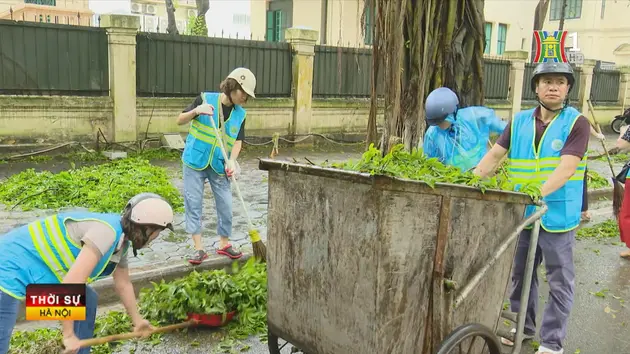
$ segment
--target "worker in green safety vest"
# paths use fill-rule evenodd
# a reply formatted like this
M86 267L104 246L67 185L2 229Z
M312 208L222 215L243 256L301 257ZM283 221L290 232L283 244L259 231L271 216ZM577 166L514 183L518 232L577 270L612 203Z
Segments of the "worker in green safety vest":
M191 234L195 249L188 259L189 263L197 265L209 257L201 240L204 185L206 180L209 182L214 198L217 215L217 232L219 243L216 253L234 259L240 258L243 254L230 244L232 233L232 195L229 177L238 172L237 159L240 153L245 134L244 130L246 117L246 111L243 107L250 97L255 98L256 77L248 68L235 68L219 86L219 92L202 92L178 117L176 121L178 125L190 124L189 131L182 156L185 216L186 222L185 226L187 233ZM225 145L227 160L223 155L214 128L219 130Z
M547 279L550 286L550 296L543 315L540 332L541 344L537 354L563 354L563 341L566 336L568 320L573 305L575 282L575 269L573 261L573 252L576 230L581 220L582 200L587 148L590 134L590 125L587 119L576 109L568 105L570 91L574 86L575 80L574 71L569 63L543 62L536 67L530 83L539 103L538 107L517 113L493 147L479 163L475 170L476 174L483 177L493 173L502 158L507 154L509 161L508 171L510 180L515 183L518 190L526 183L536 182L541 184L542 198L549 210L542 216L540 232L534 265L535 271L544 259L547 272ZM511 304L511 311L519 312L521 292L532 228L531 224L520 236L513 266ZM534 270L525 321L524 338L532 338L536 331L535 321L538 297L538 279ZM525 218L533 215L536 207L532 204L526 208ZM512 345L511 340L503 339L503 344Z
M6 354L9 348L10 338L17 319L20 302L25 300L27 285L34 284L88 283L112 275L115 288L134 326L134 330L143 333L152 327L138 312L133 285L130 280L127 262L127 252L130 247L136 256L138 249L144 248L166 228L173 230L173 211L168 202L158 195L151 193L142 193L132 198L124 208L122 215L115 213L71 212L61 213L23 225L0 236L0 354ZM89 354L90 348L79 349L79 340L93 338L98 296L91 286L86 286L86 321L62 320L63 343L67 353Z

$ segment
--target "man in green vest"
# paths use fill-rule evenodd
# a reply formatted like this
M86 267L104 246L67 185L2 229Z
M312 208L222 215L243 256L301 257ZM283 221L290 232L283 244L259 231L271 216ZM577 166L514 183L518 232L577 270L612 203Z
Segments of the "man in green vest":
M542 198L549 208L542 218L534 266L536 270L544 258L550 290L548 302L545 308L540 331L541 345L537 354L563 354L563 341L566 336L568 319L573 305L575 278L573 256L576 228L580 225L584 174L586 165L586 154L590 131L589 122L580 112L568 105L568 96L575 82L573 70L569 63L544 62L538 65L531 80L531 88L537 95L538 107L517 113L502 134L495 145L484 157L475 169L475 174L484 177L492 174L503 157L508 153L510 178L519 188L523 183L540 182ZM520 235L514 262L512 278L511 311L518 312L531 230L531 226ZM536 331L536 319L538 280L534 270L526 315L524 339L532 339ZM529 216L536 210L534 205L526 207L525 217ZM514 345L511 341L504 339L503 344Z

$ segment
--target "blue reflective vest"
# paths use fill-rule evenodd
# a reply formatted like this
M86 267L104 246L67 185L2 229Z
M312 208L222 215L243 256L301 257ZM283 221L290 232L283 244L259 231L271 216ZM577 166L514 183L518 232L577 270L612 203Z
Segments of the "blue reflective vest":
M423 152L427 157L439 159L443 164L458 167L461 171L466 171L476 166L487 152L487 146L491 132L501 134L508 123L499 118L492 109L481 106L472 106L457 110L456 118L451 114L445 119L452 124L448 129L442 129L438 126L429 127L424 137Z
M574 108L568 106L550 122L539 142L538 152L534 150L535 138L535 124L534 109L520 112L514 117L511 127L511 138L508 156L509 162L508 171L511 181L516 184L517 191L525 183L537 182L543 184L549 177L560 163L562 149L575 123L582 114ZM586 153L577 169L564 186L542 199L548 206L548 210L543 216L541 222L542 228L549 232L567 232L579 226L581 217L583 182L586 165ZM536 206L527 206L525 213L525 219L536 211Z
M71 212L51 216L19 227L0 237L0 290L11 296L20 300L24 299L27 284L60 283L74 263L81 249L81 245L77 245L68 235L65 225L65 221L70 220L77 221L96 220L104 222L116 232L116 240L108 251L101 258L88 278L89 283L112 274L118 263L109 262L117 247L123 234L120 214L106 214L83 212ZM121 252L126 253L130 242L126 242Z
M219 112L222 108L220 101L220 93L207 92L201 94L204 103L208 103L214 107L214 112L212 117L205 115L200 115L192 120L182 156L182 162L189 167L196 170L203 170L210 166L218 175L225 175L225 161L220 148L219 142L216 138L215 131L210 119L212 119L220 132L224 131L222 138L225 145L227 157L230 157L231 151L243 123L246 117L246 112L240 105L234 105L229 118L223 123L223 127L218 126L219 118Z

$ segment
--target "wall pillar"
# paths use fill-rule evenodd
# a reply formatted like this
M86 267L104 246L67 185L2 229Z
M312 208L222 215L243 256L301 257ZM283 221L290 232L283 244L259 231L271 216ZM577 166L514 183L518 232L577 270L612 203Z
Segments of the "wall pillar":
M622 113L629 104L630 106L630 66L624 66L620 67L619 66L620 76L619 97L618 101L621 106L622 104Z
M100 26L106 29L108 36L109 70L110 96L113 101L113 141L118 142L137 141L136 89L136 37L140 24L138 16L106 14L101 16Z
M292 96L294 100L293 123L291 129L291 134L305 134L310 132L312 115L312 89L313 79L314 55L314 47L318 38L318 32L314 30L297 28L288 28L285 32L285 39L291 46L293 54L292 83Z
M590 116L588 102L590 99L592 85L593 79L593 71L597 61L590 59L585 59L583 64L581 65L580 84L580 89L578 97L578 107L582 114Z
M511 103L511 116L514 116L517 112L521 111L522 98L523 94L524 72L526 61L529 55L528 51L517 50L515 51L506 51L503 56L510 60L511 66L509 77L509 84L510 90L509 95L509 99Z

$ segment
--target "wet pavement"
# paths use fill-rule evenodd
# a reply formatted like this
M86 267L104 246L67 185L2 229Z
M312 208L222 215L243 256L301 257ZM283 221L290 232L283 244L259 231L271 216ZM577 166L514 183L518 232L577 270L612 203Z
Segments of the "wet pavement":
M623 247L618 245L618 238L606 240L581 240L577 242L575 257L577 279L575 303L571 318L564 353L630 353L630 339L627 335L630 316L624 300L630 300L630 262L617 257ZM269 149L254 149L243 153L241 160L242 175L238 181L255 226L266 241L267 172L258 170L258 158L267 156ZM136 258L130 258L130 267L138 269L182 262L192 249L192 241L184 232L183 215L176 215L176 232L157 240ZM213 330L193 329L186 332L166 335L163 342L156 347L140 345L144 350L135 352L172 353L208 353L217 343L217 335ZM333 151L280 149L280 154L276 159L301 159L307 157L314 162L346 160L361 157L359 148L335 147ZM52 211L37 211L29 212L11 211L0 208L0 233L39 217L52 214ZM216 218L213 199L208 185L204 202L204 244L211 250L219 239L215 236ZM234 198L234 244L244 248L249 247L247 224L239 200ZM592 225L612 217L611 201L591 202ZM153 162L169 169L172 174L174 185L182 192L181 163L177 160ZM605 177L613 176L606 160L591 160L588 167ZM28 167L33 167L32 163L0 165L0 178ZM251 347L247 353L268 353L267 345L255 337L244 342ZM547 283L541 281L539 318L541 316L548 290ZM593 155L602 150L600 142L592 141L589 149ZM65 169L64 165L48 166L45 162L35 165L40 169ZM535 353L530 343L525 341L522 353ZM127 345L120 348L119 353L129 353L133 346ZM608 148L614 146L614 137L607 141ZM616 172L624 165L620 162L614 165Z

